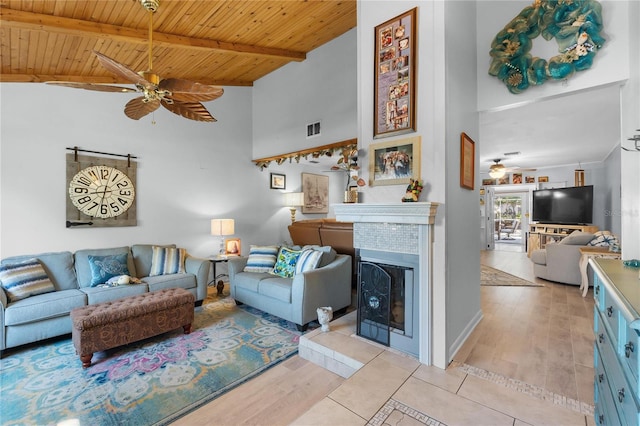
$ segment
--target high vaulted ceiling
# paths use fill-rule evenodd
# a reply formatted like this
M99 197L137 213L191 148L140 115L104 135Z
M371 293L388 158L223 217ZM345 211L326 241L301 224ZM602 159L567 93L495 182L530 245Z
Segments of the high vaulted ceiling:
M201 1L160 0L160 6L153 16L153 70L163 78L179 78L212 85L249 86L256 80L290 62L304 60L308 52L335 38L356 26L356 1L254 0ZM101 83L129 83L118 78L101 66L93 52L97 51L125 65L136 72L148 70L149 14L138 0L52 0L44 1L0 0L1 71L0 82L30 82L63 81Z

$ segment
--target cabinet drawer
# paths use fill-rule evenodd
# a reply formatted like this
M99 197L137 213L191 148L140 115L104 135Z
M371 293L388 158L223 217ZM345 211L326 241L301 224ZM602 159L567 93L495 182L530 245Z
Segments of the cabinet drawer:
M629 326L625 318L621 315L620 322L621 332L619 350L619 357L624 364L625 370L628 370L631 374L627 376L632 386L634 395L638 398L640 398L640 394L638 392L638 384L639 358L638 353L640 350L640 337L637 331Z
M594 416L596 424L601 426L610 425L615 425L620 424L617 412L607 376L603 366L597 346L594 349L595 378L594 376L594 401L595 403Z
M594 293L595 304L600 310L604 310L604 300L605 288L602 282L597 274L594 274L593 295Z
M611 332L611 339L614 340L614 347L617 346L619 333L619 325L621 314L617 302L612 299L610 291L605 288L604 295L604 303L602 306L601 310L603 318L605 319L608 325Z

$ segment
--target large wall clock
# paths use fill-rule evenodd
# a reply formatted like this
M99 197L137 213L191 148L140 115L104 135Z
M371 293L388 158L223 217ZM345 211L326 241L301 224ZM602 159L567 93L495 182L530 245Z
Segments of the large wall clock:
M136 214L136 164L130 160L117 160L106 158L71 154L67 154L67 227L99 227L132 226L137 225Z

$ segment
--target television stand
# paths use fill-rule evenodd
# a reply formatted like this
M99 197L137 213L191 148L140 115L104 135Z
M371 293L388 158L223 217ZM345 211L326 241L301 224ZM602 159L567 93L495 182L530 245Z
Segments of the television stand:
M547 243L558 242L565 238L575 231L594 233L598 231L598 227L594 225L578 225L556 224L545 224L538 223L534 224L531 224L528 239L528 245L527 254L530 258L532 252L537 249L544 249Z

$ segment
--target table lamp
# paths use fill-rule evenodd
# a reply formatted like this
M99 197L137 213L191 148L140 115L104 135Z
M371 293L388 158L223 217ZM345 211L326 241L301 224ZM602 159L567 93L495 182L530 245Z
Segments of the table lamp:
M291 222L294 223L295 219L296 207L304 205L304 193L300 192L296 193L284 193L284 202L285 206L289 207L291 214Z
M233 235L234 233L234 219L211 219L211 235L220 236L220 246L219 255L225 255L226 251L224 247L224 236Z

